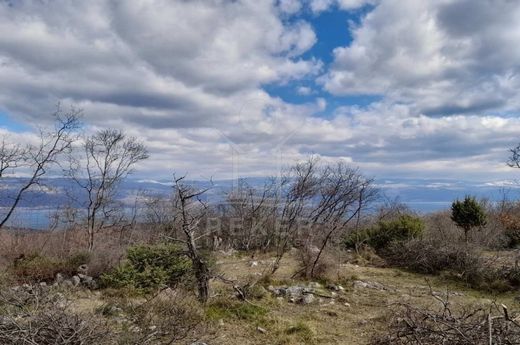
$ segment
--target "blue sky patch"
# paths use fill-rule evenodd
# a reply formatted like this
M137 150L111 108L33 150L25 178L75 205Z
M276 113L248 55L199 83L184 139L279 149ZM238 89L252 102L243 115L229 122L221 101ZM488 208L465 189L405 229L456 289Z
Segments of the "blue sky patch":
M12 132L23 132L29 130L29 127L26 125L13 119L12 116L11 116L4 112L0 112L0 128L4 128Z

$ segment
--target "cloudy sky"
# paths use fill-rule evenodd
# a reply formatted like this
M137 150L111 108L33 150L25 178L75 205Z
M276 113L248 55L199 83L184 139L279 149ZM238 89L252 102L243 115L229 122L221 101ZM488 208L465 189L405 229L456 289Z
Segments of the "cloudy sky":
M260 176L276 173L280 165L289 164L314 153L326 160L344 159L376 178L446 178L484 180L512 179L520 173L505 166L509 148L520 142L520 1L504 0L143 0L126 1L0 0L0 134L14 139L50 122L49 115L57 101L82 107L87 130L107 127L120 128L146 142L152 156L138 168L137 175L153 178L168 178L173 171L190 173L193 178L231 178L237 176Z

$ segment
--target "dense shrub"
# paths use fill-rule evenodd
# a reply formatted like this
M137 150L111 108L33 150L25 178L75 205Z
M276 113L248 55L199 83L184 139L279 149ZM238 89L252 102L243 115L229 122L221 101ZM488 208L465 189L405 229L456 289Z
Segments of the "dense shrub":
M385 247L393 241L401 241L415 238L421 235L424 229L424 223L419 217L408 215L403 215L396 219L388 221L380 221L373 227L352 233L345 238L344 243L347 248L355 248L361 244L366 244L376 249L381 249Z
M190 261L177 246L169 244L160 244L162 245L148 246L143 245L129 248L127 252L127 261L110 272L102 275L101 280L102 286L114 288L135 288L141 290L146 290L155 289L161 286L174 286L189 270L191 266Z

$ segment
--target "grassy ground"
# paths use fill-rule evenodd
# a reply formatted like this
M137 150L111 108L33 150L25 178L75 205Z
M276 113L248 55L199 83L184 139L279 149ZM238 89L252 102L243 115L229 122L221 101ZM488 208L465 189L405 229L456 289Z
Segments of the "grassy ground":
M434 306L440 304L431 295L432 291L438 295L445 295L448 290L450 300L455 304L474 305L488 305L493 302L506 304L511 310L520 309L514 293L494 295L465 288L463 285L438 277L419 275L396 269L356 265L346 263L337 265L337 274L342 277L345 290L334 300L324 300L320 303L305 305L289 303L285 300L269 296L253 301L254 306L233 305L222 303L230 293L229 288L217 283L212 287L219 296L215 298L217 306L210 304L209 308L233 311L212 314L212 318L216 325L210 344L367 344L376 332L383 332L390 313L397 303L405 302L415 305ZM256 259L258 266L250 267L251 258L221 257L218 262L219 269L229 278L242 280L261 275L271 260L267 257ZM283 261L282 268L275 274L273 285L284 283L291 285L299 283L290 279L297 266L294 258L290 256ZM382 290L358 286L355 281L361 281L380 284L386 288ZM249 309L236 312L236 308Z
M431 295L444 296L448 293L450 301L455 305L489 305L494 302L507 305L512 313L520 308L519 302L514 298L518 295L512 292L497 295L469 289L463 285L439 276L420 275L397 269L380 267L370 264L367 260L351 257L343 257L337 263L332 273L332 278L336 278L344 289L333 298L317 298L315 302L307 305L288 302L286 298L274 296L265 289L260 289L257 298L250 298L248 302L239 301L235 296L232 286L219 280L212 281L212 296L207 306L202 307L195 301L192 292L178 297L188 309L198 311L203 317L203 326L196 329L195 333L177 343L190 345L196 338L209 345L236 345L259 344L279 345L318 344L343 344L347 345L369 344L375 334L383 333L393 310L397 309L399 303L408 303L415 306L435 307L441 304ZM92 291L80 289L69 291L74 311L107 320L122 338L128 331L118 326L122 317L106 308L111 305L119 306L130 319L137 317L130 312L136 305L148 303L145 298L125 295L125 291ZM255 257L219 254L216 259L217 270L227 279L243 282L259 280L269 268L273 258L268 255ZM261 282L256 286L291 286L309 284L291 278L298 266L296 255L288 254L279 269L269 282ZM514 263L516 254L512 252L499 252L501 265ZM170 290L162 293L164 298L170 293L174 298L178 292ZM324 288L324 294L332 294ZM122 344L129 344L134 342L118 342ZM489 253L491 257L498 253Z

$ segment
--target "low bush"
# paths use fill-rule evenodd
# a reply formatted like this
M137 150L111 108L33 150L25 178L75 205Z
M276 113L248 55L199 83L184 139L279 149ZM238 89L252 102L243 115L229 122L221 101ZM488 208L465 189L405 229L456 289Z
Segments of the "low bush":
M17 259L15 261L11 269L12 274L19 280L24 283L47 282L53 281L57 273L61 273L70 276L76 274L79 266L88 263L90 259L89 255L85 253L80 253L64 259L60 259L52 257L45 256L38 254L33 254L26 256L23 255Z
M437 274L445 270L450 269L462 272L466 271L469 267L473 267L482 265L476 253L471 247L461 248L461 246L456 244L442 243L415 239L407 242L392 242L382 253L384 258L390 265L406 268L415 272L427 274Z
M16 260L12 268L13 275L19 280L25 283L30 283L44 281L52 281L57 273L61 271L61 266L59 260L37 254L33 254L28 256L24 256Z
M382 252L383 258L391 265L404 268L414 272L426 274L438 274L442 273L448 278L463 282L469 287L496 292L505 292L520 286L520 270L512 268L502 268L494 266L493 263L478 254L478 249L473 247L454 243L440 243L416 239L406 242L393 242Z
M147 246L143 245L129 248L127 252L127 261L107 273L101 275L101 286L111 288L133 288L145 291L153 290L161 286L174 286L189 272L191 265L190 261L181 250L177 246L169 244L159 244L161 245Z
M207 317L212 320L229 319L234 319L245 320L255 322L262 322L267 313L267 309L262 307L247 303L244 303L235 299L220 298L211 302L208 306L206 312Z
M424 227L424 223L419 217L408 215L403 215L394 220L384 221L379 221L375 226L349 234L344 241L345 248L357 248L359 245L366 244L378 250L383 248L394 241L402 241L418 237L423 233Z
M300 321L295 324L289 326L284 332L288 335L295 335L299 337L302 342L307 343L312 343L314 339L314 333L312 329L305 323L301 321Z

